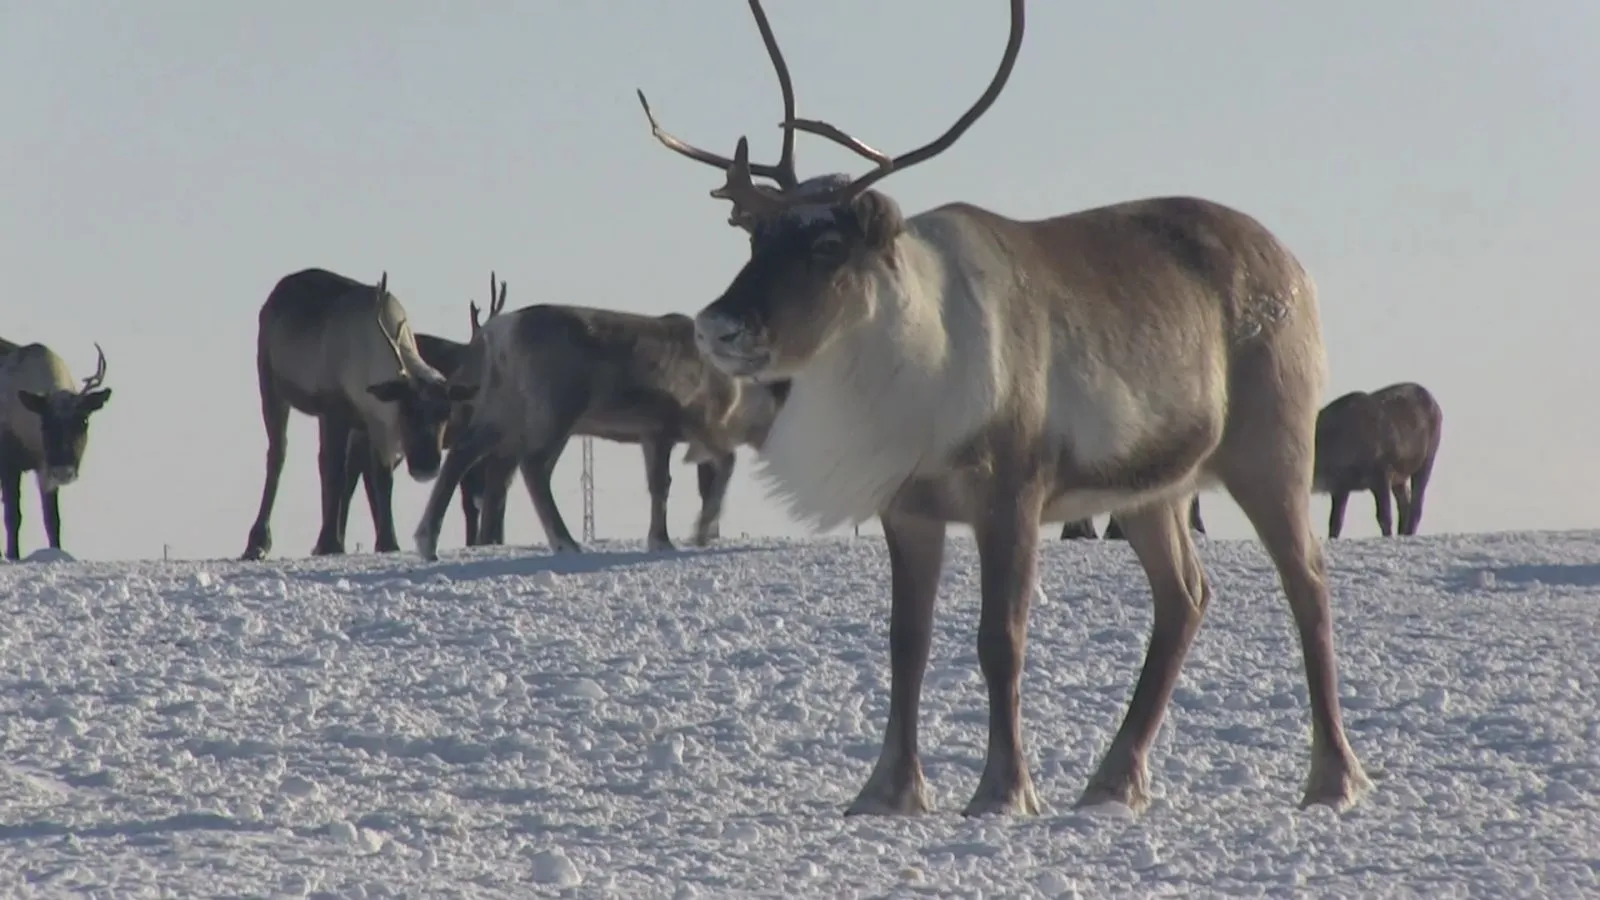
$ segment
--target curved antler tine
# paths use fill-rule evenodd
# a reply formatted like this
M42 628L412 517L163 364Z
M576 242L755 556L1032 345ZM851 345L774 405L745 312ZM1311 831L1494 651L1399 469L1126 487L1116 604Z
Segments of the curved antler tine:
M896 160L888 155L870 146L830 124L819 120L799 119L787 124L794 129L818 135L834 141L882 167L893 167Z
M490 314L497 315L503 312L506 302L508 284L502 279L499 283L498 296L492 300Z
M792 81L787 65L769 22L759 0L749 0L749 5L758 26L765 47L778 78L784 106L784 122L791 123L795 122L795 98ZM799 182L794 163L794 128L792 124L785 126L780 158L771 177L786 191L798 186Z
M693 160L725 170L733 164L733 160L691 145L672 135L660 127L651 110L642 90L635 89L651 127L652 135L666 147ZM779 167L759 164L748 164L748 168L755 175L782 182L783 175Z
M686 143L662 129L655 117L642 90L636 88L636 93L650 124L652 135L661 143L668 148L698 162L725 169L732 164L732 160L726 158Z
M480 315L481 311L474 301L469 301L469 316L472 333L476 334L481 329Z
M387 296L387 272L384 270L376 287L377 294L380 300Z
M946 132L927 144L897 156L878 168L859 177L842 193L841 197L852 197L858 195L877 181L894 171L902 170L936 156L949 148L990 108L1009 79L1019 53L1025 29L1025 0L1010 0L1010 31L1002 59L991 81L981 96ZM863 151L849 142L844 144L859 153ZM867 148L864 143L853 141L862 148ZM819 131L824 136L833 136Z
M79 393L85 393L98 387L103 383L107 369L106 357L100 344L94 343L97 353L97 361L95 374L83 379L83 386Z

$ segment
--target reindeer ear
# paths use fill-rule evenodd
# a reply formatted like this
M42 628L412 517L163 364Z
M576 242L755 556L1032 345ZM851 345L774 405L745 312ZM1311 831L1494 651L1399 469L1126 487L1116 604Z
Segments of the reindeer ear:
M25 409L37 415L43 415L47 407L47 398L42 394L25 390L18 390L18 396L20 402Z
M80 396L79 405L80 411L86 414L100 410L110 398L112 391L109 387L92 391Z
M383 402L398 402L410 393L411 387L405 379L395 379L368 386L369 393L374 397Z

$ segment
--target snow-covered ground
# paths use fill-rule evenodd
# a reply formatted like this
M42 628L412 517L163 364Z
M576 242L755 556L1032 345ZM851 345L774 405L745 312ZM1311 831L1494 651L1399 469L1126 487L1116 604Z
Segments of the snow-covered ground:
M1600 539L1597 533L1524 533L1336 542L1332 566L1348 728L1377 789L1347 815L1294 809L1306 770L1308 725L1299 649L1272 571L1254 542L1212 541L1203 551L1218 591L1152 762L1157 800L1141 819L1075 812L1070 805L1117 725L1142 656L1149 614L1144 579L1125 543L1050 542L1042 571L1046 600L1034 609L1024 698L1031 760L1046 814L1035 818L962 819L982 761L986 701L975 657L977 566L970 539L953 539L924 703L923 760L940 811L917 820L842 817L876 755L887 704L887 560L879 539L756 542L662 556L622 543L574 560L525 549L449 553L436 565L405 555L312 561L100 564L59 560L0 567L0 895L147 896L675 897L1024 896L1600 897Z

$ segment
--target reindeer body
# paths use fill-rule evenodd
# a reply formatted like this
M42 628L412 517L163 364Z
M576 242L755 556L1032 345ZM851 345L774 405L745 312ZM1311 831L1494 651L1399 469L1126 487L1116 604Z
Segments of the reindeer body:
M0 496L5 512L6 539L5 558L16 559L20 557L21 499L21 476L28 471L35 472L48 546L56 550L62 548L58 489L76 480L86 447L88 418L109 400L111 389L97 389L105 374L105 358L101 352L96 373L79 389L64 360L44 344L19 345L0 339Z
M571 435L584 435L642 446L652 504L648 541L653 548L671 547L665 524L672 448L682 441L690 444L689 460L700 462L701 511L694 541L702 545L716 538L722 503L740 444L759 441L777 404L769 388L742 384L710 365L696 350L692 320L682 315L649 316L580 306L535 305L489 318L474 341L468 360L455 380L458 387L473 391L471 419L464 436L452 449L416 533L418 552L428 559L436 558L438 526L458 472L484 458L517 461L552 550L580 551L555 506L549 480L561 452ZM487 475L483 521L502 516L508 472Z
M657 140L677 153L723 169L727 181L711 195L734 204L730 222L750 232L751 256L721 295L695 316L696 342L718 367L735 376L790 382L788 395L759 448L764 469L797 517L823 527L881 518L891 566L890 701L883 747L851 813L917 813L929 808L918 749L918 712L948 523L972 525L982 568L977 653L989 693L989 752L967 814L1038 811L1021 732L1021 679L1041 524L1115 512L1150 581L1156 611L1146 659L1121 726L1078 803L1118 802L1139 810L1149 802L1147 759L1211 593L1186 516L1196 490L1220 483L1246 513L1276 565L1300 634L1311 707L1311 767L1302 802L1349 806L1370 786L1343 730L1325 565L1309 519L1315 421L1326 365L1314 285L1293 255L1257 220L1222 205L1186 196L1137 200L1034 221L1015 220L968 203L951 203L908 218L873 183L946 150L994 102L1012 70L1022 39L1025 0L1012 0L1007 50L986 92L941 137L893 158L823 121L795 118L792 89L759 0L748 0L784 91L786 141L777 167L755 167L743 137L729 160L663 133L640 94ZM819 134L876 163L876 169L835 186L807 190L793 174L792 132ZM753 183L754 175L773 178L778 188Z
M1326 405L1317 418L1315 492L1332 494L1328 537L1339 538L1349 493L1364 490L1373 493L1380 532L1386 538L1394 533L1394 510L1399 510L1399 535L1414 535L1419 525L1424 497L1442 437L1442 411L1430 391L1418 384L1404 381L1369 393L1357 391L1343 395Z
M352 484L345 468L353 437L358 431L367 451L364 469L377 525L375 548L380 552L398 550L390 509L394 469L404 457L414 478L423 482L436 475L450 406L445 378L420 357L404 308L386 289L387 275L374 287L323 269L311 268L281 278L262 306L258 318L257 368L264 423L268 439L267 467L261 503L243 558L260 559L270 550L270 517L284 460L288 414L291 408L319 419L319 473L322 483L322 529L312 553L318 555L344 552L343 531Z

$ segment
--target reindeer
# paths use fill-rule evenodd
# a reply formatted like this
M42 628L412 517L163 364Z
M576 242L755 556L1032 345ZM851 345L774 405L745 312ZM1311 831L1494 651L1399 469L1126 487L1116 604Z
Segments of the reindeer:
M489 318L473 338L466 363L452 382L452 395L471 398L472 415L461 439L450 451L414 536L419 555L436 560L439 528L450 494L463 472L481 460L496 466L516 460L553 552L581 552L555 505L549 481L561 452L572 434L642 445L651 500L648 546L653 550L672 549L666 522L672 448L681 441L690 445L684 461L699 464L702 508L695 527L694 542L701 547L718 537L722 506L740 443L759 443L780 402L784 387L747 384L710 365L696 349L692 319L682 314L651 316L578 306L535 305ZM502 522L511 471L491 468L486 476L483 527Z
M498 529L499 539L485 533L481 526L487 462L470 468L463 476L460 487L460 500L465 526L467 546L503 542L503 500L499 519L494 524ZM429 334L419 332L414 335L418 352L422 359L448 379L459 369L465 358L468 344ZM362 480L366 460L371 451L363 432L353 432L346 458L347 482L339 534L342 541L351 502L358 482ZM455 403L445 429L443 447L450 448L470 417L470 403ZM505 306L507 289L504 282L497 283L495 272L491 272L489 316L497 315ZM479 309L473 301L469 306L471 333L475 335L481 326ZM373 499L372 482L367 482L369 506L376 516L379 506ZM374 519L375 529L379 520Z
M1373 494L1380 531L1384 537L1392 536L1394 523L1390 494L1399 513L1399 535L1414 535L1420 522L1424 495L1436 459L1442 432L1442 411L1431 393L1419 384L1404 381L1370 393L1355 391L1337 398L1321 410L1316 421L1314 492L1332 494L1328 538L1339 538L1350 492L1366 489Z
M20 531L22 522L21 477L28 470L35 473L48 545L51 549L61 549L59 489L76 481L87 445L89 418L109 401L113 390L101 387L106 375L106 358L98 342L96 372L77 386L64 360L43 344L18 345L0 338L0 498L4 506L6 538L5 558L13 560L20 558Z
M1098 537L1092 517L1064 523L1060 536L1061 540L1076 539L1094 539ZM1198 534L1205 535L1206 531L1200 514L1198 496L1192 499L1189 509L1189 527ZM1122 540L1126 539L1116 514L1112 514L1108 519L1104 540Z
M1188 196L1145 199L1027 222L960 201L907 217L874 183L947 150L993 102L1010 75L1024 32L1024 1L1010 0L1011 31L999 69L980 99L934 142L891 158L821 120L796 119L785 71L758 0L748 0L785 89L785 128L827 137L877 164L862 177L799 191L792 168L774 175L777 186L755 185L745 137L730 160L664 136L640 93L653 132L667 148L722 169L726 182L711 195L734 206L729 221L749 232L751 254L722 294L694 317L695 340L715 365L734 377L788 381L787 397L758 449L767 474L795 517L823 528L880 517L891 569L890 702L881 756L848 813L919 813L929 808L918 748L918 709L948 522L972 526L982 569L978 654L990 701L986 765L965 813L1038 812L1021 732L1021 676L1041 525L1116 511L1151 584L1155 614L1147 656L1121 726L1078 803L1119 802L1139 811L1149 803L1147 758L1212 591L1184 517L1196 489L1220 483L1238 501L1275 563L1301 638L1311 709L1311 771L1301 803L1347 807L1370 787L1342 726L1326 569L1309 517L1315 414L1326 366L1313 282L1290 251L1258 221L1228 207Z
M359 435L365 449L363 471L373 509L378 553L399 550L392 517L393 471L403 456L412 477L422 483L437 475L442 452L443 432L451 410L446 378L421 358L403 305L387 291L387 272L374 287L317 267L286 275L273 287L258 316L257 368L263 420L268 440L265 479L258 515L250 531L243 559L262 559L272 547L269 523L285 458L289 411L295 409L319 419L319 471L322 489L322 527L312 555L344 553L343 529L353 485L347 478L347 461L353 436Z

